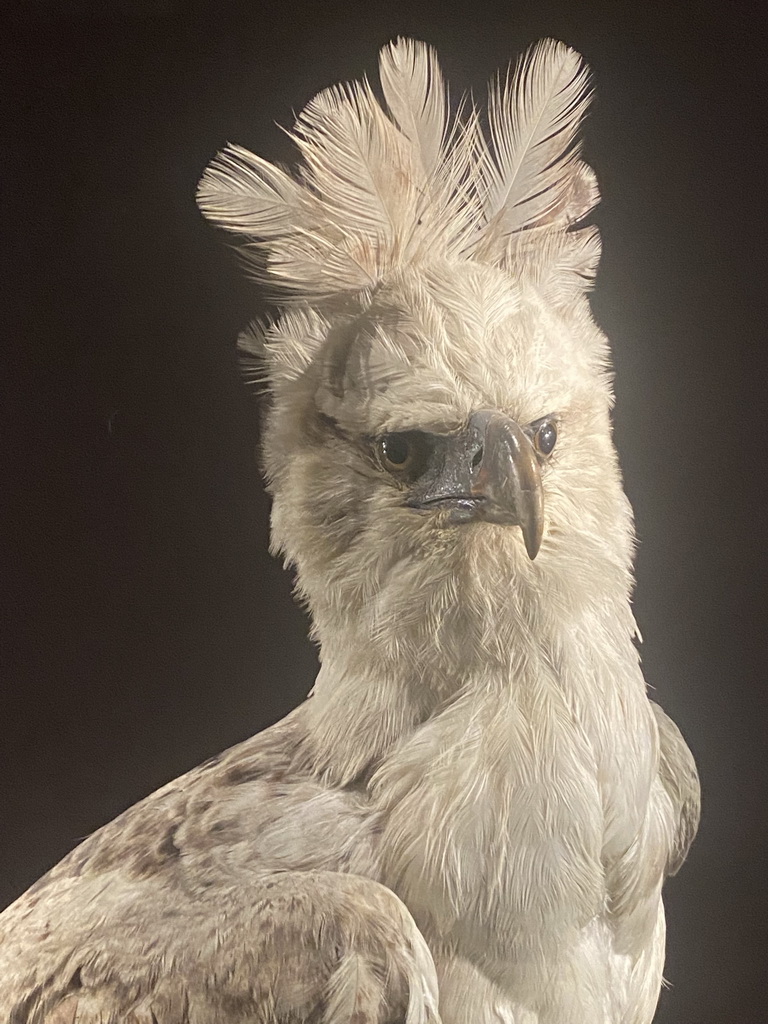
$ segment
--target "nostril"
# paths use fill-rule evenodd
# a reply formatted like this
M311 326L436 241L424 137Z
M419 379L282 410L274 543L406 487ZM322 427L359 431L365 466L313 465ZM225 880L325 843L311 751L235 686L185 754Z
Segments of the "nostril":
M474 470L480 465L483 457L483 446L480 446L475 453L472 459L471 465Z

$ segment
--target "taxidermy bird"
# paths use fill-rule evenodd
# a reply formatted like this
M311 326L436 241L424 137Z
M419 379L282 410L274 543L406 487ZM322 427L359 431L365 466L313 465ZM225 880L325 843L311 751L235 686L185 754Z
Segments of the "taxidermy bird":
M595 177L580 158L577 132L588 103L587 72L577 53L547 40L531 48L512 75L491 85L487 121L471 108L451 116L437 57L422 43L399 40L380 54L381 103L367 82L331 88L308 103L292 130L301 160L293 175L234 145L215 158L198 189L203 214L242 240L244 258L279 300L274 319L249 331L245 343L272 395L263 443L275 548L293 569L321 651L321 668L310 698L280 723L166 786L87 839L0 917L0 1021L15 1024L561 1024L648 1024L662 980L665 939L662 883L682 863L698 823L698 782L692 757L675 725L646 696L630 606L633 529L611 438L608 347L587 306L599 252L598 231L581 225L599 199Z

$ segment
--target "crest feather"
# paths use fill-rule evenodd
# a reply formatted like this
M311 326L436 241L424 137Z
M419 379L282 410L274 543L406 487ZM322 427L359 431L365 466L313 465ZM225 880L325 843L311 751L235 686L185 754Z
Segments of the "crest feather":
M486 224L483 234L483 249L518 231L559 220L566 222L577 217L567 213L570 208L581 207L579 217L592 207L597 197L593 173L585 169L578 158L577 130L588 106L590 95L587 69L579 55L564 44L553 40L543 40L535 45L521 58L511 79L491 85L489 92L489 115L491 146L486 148L481 158L481 181Z
M577 53L552 39L537 44L521 59L512 78L491 87L489 106L490 139L485 140L474 108L449 120L446 90L435 52L423 43L399 38L380 53L380 75L387 111L376 99L367 81L335 86L320 93L300 112L291 134L303 159L294 177L239 146L230 145L212 161L199 186L198 201L202 212L222 228L247 236L242 252L252 271L280 289L287 300L318 301L371 288L396 269L430 262L436 258L509 264L509 240L518 233L545 227L562 230L583 217L598 200L594 173L579 159L576 132L589 100L587 71Z
M221 227L231 231L265 239L276 238L289 233L301 222L312 223L312 197L285 172L239 145L229 144L210 164L198 187L197 202L202 213Z
M375 249L390 253L399 248L406 248L418 194L412 149L378 104L367 82L332 87L322 92L309 103L298 117L293 135L306 164L301 171L303 182L320 200L332 238L336 228L337 241L344 245L344 237L350 235Z
M601 253L601 244L598 229L593 226L574 231L562 231L548 226L518 233L510 237L504 261L504 265L511 274L531 280L554 305L566 305L575 298L592 289Z
M447 124L446 90L435 51L431 47L406 39L400 39L381 50L379 64L381 85L388 108L395 122L417 155L426 181L438 169L442 156Z

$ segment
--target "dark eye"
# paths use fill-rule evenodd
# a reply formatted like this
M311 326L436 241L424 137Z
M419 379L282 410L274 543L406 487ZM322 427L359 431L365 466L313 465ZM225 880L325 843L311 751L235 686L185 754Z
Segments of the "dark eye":
M428 452L425 436L419 432L410 432L385 434L376 439L375 448L377 456L382 468L393 474L414 477L418 476L424 469Z
M554 449L557 439L557 428L555 422L550 419L546 419L533 426L533 442L536 449L542 456L549 456Z

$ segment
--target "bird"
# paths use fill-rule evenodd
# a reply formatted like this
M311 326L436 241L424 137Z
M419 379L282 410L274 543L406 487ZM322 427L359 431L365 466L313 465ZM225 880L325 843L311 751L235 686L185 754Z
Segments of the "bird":
M262 461L271 501L272 552L285 560L311 618L321 664L311 695L282 721L174 780L91 835L0 915L0 1022L25 1024L650 1024L659 998L665 952L664 880L679 869L697 830L700 796L695 761L677 726L647 694L632 609L634 527L612 436L610 350L588 304L600 254L599 230L589 218L599 199L598 179L582 158L580 130L591 98L590 74L581 56L562 42L542 39L490 84L487 109L451 100L434 49L401 37L380 51L378 93L367 79L326 89L309 102L290 131L298 164L286 170L233 143L212 159L196 195L203 215L234 239L246 272L270 293L274 314L251 325L241 337L247 376L267 389Z

